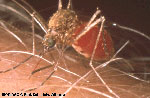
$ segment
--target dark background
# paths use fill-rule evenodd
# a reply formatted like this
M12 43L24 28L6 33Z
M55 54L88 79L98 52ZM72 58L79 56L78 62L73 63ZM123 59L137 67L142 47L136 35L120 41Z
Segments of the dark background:
M149 22L150 14L150 0L72 0L74 10L81 11L85 13L90 17L95 11L98 6L102 12L102 13L106 18L106 20L118 23L122 25L128 26L143 32L149 35L150 35L149 31L150 21ZM40 14L47 20L57 9L58 0L27 0L27 2L31 4L37 11L40 11ZM62 0L65 7L68 2L68 0Z

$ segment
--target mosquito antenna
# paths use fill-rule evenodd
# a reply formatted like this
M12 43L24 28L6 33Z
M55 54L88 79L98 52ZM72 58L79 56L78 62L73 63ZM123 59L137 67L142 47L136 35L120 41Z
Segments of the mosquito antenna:
M58 5L58 10L62 9L62 0L59 0Z

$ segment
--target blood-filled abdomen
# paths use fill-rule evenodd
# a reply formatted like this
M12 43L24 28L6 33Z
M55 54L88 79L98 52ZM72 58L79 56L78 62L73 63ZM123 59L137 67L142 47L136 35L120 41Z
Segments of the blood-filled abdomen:
M86 34L82 36L76 41L72 44L73 48L79 53L87 58L90 58L93 52L93 51L96 41L99 31L99 27L98 26L94 26L96 27L91 28ZM109 33L105 30L103 30L99 39L98 45L95 52L94 59L95 60L99 61L106 60L110 59L114 53L114 51L113 42L111 37ZM74 37L75 37L84 29L85 25L86 24L82 25L78 28L76 29L74 33Z

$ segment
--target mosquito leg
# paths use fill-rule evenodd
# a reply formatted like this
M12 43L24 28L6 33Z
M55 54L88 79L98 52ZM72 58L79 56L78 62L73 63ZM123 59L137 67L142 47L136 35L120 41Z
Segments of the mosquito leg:
M33 72L34 70L35 72L35 70L41 61L43 59L40 59L36 65L33 70L32 72ZM33 73L31 73L29 76L29 80L33 74Z
M49 78L50 80L50 78L55 72L56 70L57 72L57 67L59 60L61 56L60 56L54 68L54 69L46 79L37 87L26 90L25 91L25 92L32 91L38 89L41 85L42 87ZM37 70L33 73L35 73L40 70ZM50 67L48 66L44 68L43 69Z
M37 63L29 77L29 79L30 79L32 75L39 71L43 70L52 66L54 65L49 65L36 70L35 70L41 61L43 59L40 59ZM45 53L42 54L41 52L40 55L38 55L42 57L44 54ZM41 55L42 55L42 56L41 56Z
M3 22L3 21L0 20L0 24L4 30L5 30L14 37L27 49L28 51L28 48L27 48L25 43L15 34L13 33L15 32L10 31L7 27Z
M9 71L13 70L20 66L29 60L34 56L32 55L30 56L21 62L17 65L11 68L4 71L0 71L0 73L5 73Z
M103 18L102 23L97 37L94 49L93 50L92 54L89 65L91 66L93 70L100 79L101 81L101 77L100 76L97 72L93 66L92 62L93 64L93 60L95 53L99 40L100 36L102 36L102 30L103 24L105 20L103 16Z
M33 72L34 72L37 67L38 66L42 59L41 60L42 56L46 53L44 52L45 53L40 53L39 56L41 57L39 61L37 63L32 72ZM29 80L33 74L34 73L31 73L29 77ZM33 55L35 55L34 53Z
M32 18L33 16L33 18L36 22L46 34L48 33L48 29L46 28L48 28L45 21L38 13L38 12L35 11L26 1L22 0L18 1L20 0L16 1L18 0L11 0L14 2L19 6L25 10Z
M96 17L97 17L98 14L100 14L100 10L98 8L97 10L92 17L84 29L74 40L74 42L87 33L93 27L102 21L101 17L95 20ZM94 20L95 20L95 21Z
M102 15L102 17L101 26L96 40L95 46L93 50L92 54L89 65L90 65L93 70L102 83L103 83L110 93L111 93L118 98L120 97L111 90L111 89L105 82L96 70L93 66L93 60L95 53L99 40L100 36L102 36L102 32L103 26L105 19Z
M58 66L60 58L61 59L62 56L63 56L63 52L60 52L59 50L58 51L60 55L59 55L59 57L54 67L54 69L50 74L38 87L32 88L31 89L25 90L25 92L32 91L35 90L41 86L43 86L47 80L57 71L57 66ZM39 70L36 70L33 72L33 74L36 73L37 71L39 71ZM46 66L45 68L44 67L42 69L48 68L49 66ZM57 49L57 48L56 48ZM41 69L40 70L41 70Z
M4 4L0 4L0 8L1 7L8 10L13 12L13 13L17 14L25 19L26 21L31 22L31 20L23 14L16 9L10 6Z
M32 27L33 39L33 48L32 52L33 50L33 54L35 54L35 31L34 24L34 20L32 16Z
M99 16L100 12L100 11L97 7L97 10L93 15L87 25L87 27L94 21L98 14Z

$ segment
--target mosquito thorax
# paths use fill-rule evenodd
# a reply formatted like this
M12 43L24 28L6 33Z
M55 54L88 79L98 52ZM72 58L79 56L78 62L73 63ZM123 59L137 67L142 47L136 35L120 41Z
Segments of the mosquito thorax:
M51 39L55 40L56 44L71 45L72 43L73 38L72 37L73 34L75 29L79 26L80 22L76 13L76 12L70 9L59 9L58 11L51 16L49 20L48 25L49 32L46 34L44 39L46 40L43 41L44 45L46 45L48 48L50 44L48 43L49 41L47 40Z

